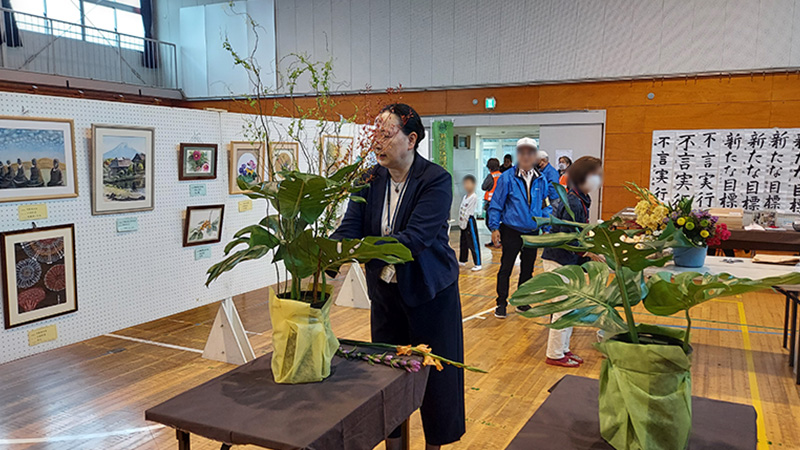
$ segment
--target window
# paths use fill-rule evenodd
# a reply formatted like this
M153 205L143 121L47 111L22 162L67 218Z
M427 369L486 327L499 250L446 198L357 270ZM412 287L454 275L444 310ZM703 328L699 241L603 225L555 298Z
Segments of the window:
M82 40L89 42L141 51L144 49L144 29L140 9L140 0L12 0L12 8L19 13L16 17L19 28L23 30Z

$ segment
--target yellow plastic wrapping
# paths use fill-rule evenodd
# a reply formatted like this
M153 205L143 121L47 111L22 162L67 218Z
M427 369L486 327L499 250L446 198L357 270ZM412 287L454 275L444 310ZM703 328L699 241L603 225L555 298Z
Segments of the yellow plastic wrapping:
M270 316L273 332L273 345L274 349L271 363L274 379L277 383L294 384L322 381L331 374L331 361L339 344L332 330L329 316L331 301L330 296L321 309L313 308L309 303L277 297L271 288L269 294Z

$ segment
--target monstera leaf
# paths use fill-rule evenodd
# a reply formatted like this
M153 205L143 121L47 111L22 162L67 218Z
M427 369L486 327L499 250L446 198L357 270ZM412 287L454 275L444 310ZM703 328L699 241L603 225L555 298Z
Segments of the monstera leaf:
M536 275L520 287L512 296L509 302L513 305L532 305L531 309L520 314L527 317L541 317L564 311L572 311L548 326L557 329L573 326L587 326L599 328L613 334L617 334L628 330L628 326L616 309L624 304L618 285L610 284L610 270L606 264L592 261L579 266L563 266L551 272L547 272ZM624 268L627 275L625 284L628 297L635 305L647 291L643 283L641 274L635 274Z
M770 288L774 286L800 284L800 273L793 273L756 280L744 278L736 278L726 273L712 275L695 272L684 272L674 276L668 272L658 272L647 281L649 292L643 301L645 308L651 313L662 316L667 316L675 314L681 311L687 311L691 308L709 300L719 297L737 295Z

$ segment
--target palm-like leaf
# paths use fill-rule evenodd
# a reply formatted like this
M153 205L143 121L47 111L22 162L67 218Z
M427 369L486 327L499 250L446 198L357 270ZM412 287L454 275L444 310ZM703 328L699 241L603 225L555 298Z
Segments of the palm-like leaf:
M548 326L558 329L574 326L587 326L596 327L614 334L627 331L628 327L616 308L623 305L623 300L617 285L610 283L610 270L606 264L592 261L579 266L563 266L553 271L538 274L522 285L512 296L509 302L513 305L532 305L531 309L521 314L527 317L540 317L563 311L572 311ZM626 281L627 296L637 302L645 293L640 274L635 274L623 268L628 274Z
M791 273L779 276L754 280L746 278L736 278L726 273L712 275L695 272L684 272L674 276L668 272L658 272L647 281L649 292L643 301L645 308L650 312L657 315L668 316L683 311L687 311L691 308L714 298L741 294L771 288L772 286L800 284L800 273Z

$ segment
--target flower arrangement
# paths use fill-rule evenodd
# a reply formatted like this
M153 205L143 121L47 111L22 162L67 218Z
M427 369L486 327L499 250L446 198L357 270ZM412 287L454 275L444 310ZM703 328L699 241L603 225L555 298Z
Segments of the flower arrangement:
M402 368L410 372L418 372L423 366L434 366L438 372L443 370L443 363L475 372L488 373L484 370L448 359L432 353L432 349L428 345L420 344L415 346L407 345L397 345L367 342L347 339L338 339L341 345L337 351L337 355L350 359L360 359L373 364L382 364L397 368ZM368 347L384 349L388 351L381 354L373 354L358 351L358 347ZM396 358L388 352L394 352L398 356L422 356L423 362L413 359ZM344 348L345 345L354 347L349 350Z
M193 172L209 172L210 168L207 154L199 150L195 150L187 155L187 162Z

